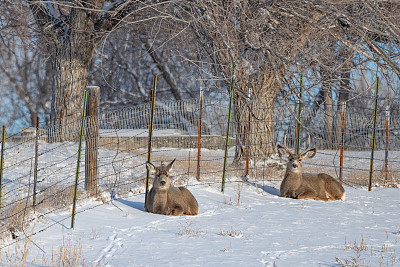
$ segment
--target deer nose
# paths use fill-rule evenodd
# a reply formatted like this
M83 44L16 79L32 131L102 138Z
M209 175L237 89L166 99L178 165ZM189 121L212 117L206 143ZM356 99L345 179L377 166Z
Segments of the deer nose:
M160 183L163 187L166 183L165 181L161 181Z
M298 164L294 163L293 162L293 166L292 164L293 168L297 168L298 166Z

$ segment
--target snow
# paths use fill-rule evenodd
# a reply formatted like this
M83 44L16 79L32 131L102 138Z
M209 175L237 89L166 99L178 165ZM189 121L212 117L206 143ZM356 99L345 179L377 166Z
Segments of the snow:
M53 221L60 223L32 237L34 242L45 251L49 252L57 249L65 235L80 243L86 263L103 266L260 266L335 266L336 262L335 257L348 260L356 255L355 249L346 249L346 245L361 246L362 242L369 248L365 251L361 251L360 261L368 266L377 266L381 263L391 262L394 255L396 264L400 264L400 257L394 253L400 249L400 223L398 189L377 188L370 192L363 189L347 188L347 201L321 202L310 200L297 200L281 198L276 188L268 186L263 189L250 184L242 184L239 205L237 205L238 184L229 183L224 194L220 193L218 185L200 185L189 188L197 198L200 206L199 215L195 216L177 217L146 213L143 208L143 195L138 195L123 199L118 199L104 205L92 202L78 208L87 210L76 215L75 229L70 229L70 214L64 213L51 215L46 223L35 225L35 231L39 231ZM31 251L33 256L39 253Z
M225 192L221 193L220 182L215 182L215 177L205 177L200 183L191 176L187 186L199 202L199 215L176 217L148 213L144 211L144 193L131 193L127 196L111 199L109 191L103 192L105 203L89 199L78 203L74 229L70 229L71 221L71 210L65 210L47 215L32 224L34 235L29 237L32 242L27 261L32 266L44 266L42 259L49 263L65 239L82 247L82 254L86 264L97 266L339 266L339 262L363 266L400 266L400 201L398 189L377 187L370 192L362 187L345 186L346 192L346 200L333 202L287 199L279 196L280 181L258 181L238 182L240 177L228 177ZM167 149L155 150L154 155L158 154L172 158L184 158L194 150ZM5 260L5 254L13 255L16 242L10 238L3 243L0 265L10 266ZM331 164L333 152L320 153L310 161L310 165L321 163ZM223 152L204 150L202 156L219 158ZM144 162L144 157L131 158L129 164ZM368 169L367 160L357 159L357 163ZM65 157L70 158L69 149L62 151ZM57 161L54 155L49 161L48 166ZM144 167L140 166L136 169L144 174ZM112 155L111 151L101 150L103 157L106 152ZM25 242L21 232L19 242ZM119 152L118 157L125 156Z

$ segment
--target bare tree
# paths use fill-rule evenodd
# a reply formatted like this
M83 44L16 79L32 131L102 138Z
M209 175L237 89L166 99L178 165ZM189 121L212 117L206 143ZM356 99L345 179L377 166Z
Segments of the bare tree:
M293 1L208 1L196 0L190 2L190 6L184 6L180 11L179 18L187 19L194 34L201 45L200 52L207 57L210 65L218 79L224 80L228 86L232 70L232 65L236 63L235 111L237 138L236 160L240 160L243 155L247 112L251 112L251 156L256 159L262 159L274 152L274 124L272 115L275 98L278 92L286 89L285 80L299 70L319 70L320 74L314 78L322 79L322 101L326 118L327 130L333 135L333 118L335 110L334 98L332 94L334 88L341 88L341 101L347 101L350 84L349 79L355 53L366 60L388 67L398 74L398 65L395 58L399 28L399 4L392 1ZM252 106L246 98L248 88L252 88Z
M17 131L16 126L27 125L35 125L38 116L44 119L47 115L51 92L51 83L50 66L47 62L45 56L41 53L40 48L36 45L31 27L26 21L29 18L22 16L15 16L18 12L23 13L29 12L28 8L16 9L15 6L8 3L1 3L1 15L3 19L0 28L0 37L1 35L0 50L0 85L3 89L1 107L7 111L2 112L3 124L12 126L11 131Z
M172 26L167 20L162 23L159 23L160 30L155 34L143 27L140 28L129 26L111 32L101 43L95 54L91 68L90 80L96 81L102 87L102 109L111 109L116 107L138 105L149 101L153 75L158 75L157 98L167 100L180 100L197 97L201 81L199 71L191 62L194 55L183 45L179 36L180 27Z
M46 46L49 54L53 72L54 81L51 108L51 124L56 125L64 125L77 122L81 108L83 92L88 83L89 68L96 49L102 37L107 33L116 29L128 21L134 22L140 19L151 20L149 9L152 15L157 14L157 8L161 9L162 3L150 1L107 1L103 0L67 1L43 1L27 0L39 30L40 37ZM67 138L63 127L61 127L63 139Z

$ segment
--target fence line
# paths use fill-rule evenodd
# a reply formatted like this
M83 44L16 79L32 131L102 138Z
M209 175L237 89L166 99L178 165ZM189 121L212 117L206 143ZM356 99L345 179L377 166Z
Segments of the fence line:
M71 207L78 147L77 141L61 141L62 128L57 127L43 127L38 131L34 130L31 134L26 130L5 139L4 178L1 188L2 196L0 222L0 237L6 237L12 229L22 230L26 223L41 216L46 216L58 210ZM153 161L159 163L177 156L178 160L175 165L177 181L192 186L204 183L221 183L224 155L222 150L227 128L228 105L226 101L203 98L202 107L202 143L201 164L208 167L200 170L200 181L196 181L197 168L196 159L197 155L199 103L196 99L181 101L156 102L154 124L154 140ZM101 113L98 117L98 125L86 123L86 138L99 138L98 175L95 182L98 186L98 197L106 203L113 197L123 197L130 194L143 194L145 182L145 163L147 155L148 126L150 113L150 103L139 106ZM315 158L305 163L305 168L312 170L323 170L337 177L339 168L339 149L341 142L342 112L336 112L333 118L327 118L322 109L307 109L307 105L303 105L302 122L303 139L308 134L312 135L314 145L321 150ZM366 185L369 166L372 131L372 118L369 110L363 114L358 110L348 107L346 115L346 129L344 135L344 150L343 183L354 185ZM250 179L262 184L266 181L277 181L277 187L283 173L283 164L275 156L257 161L251 158L247 167L242 163L232 165L236 149L232 146L228 152L227 182L241 181L241 177L246 173ZM277 103L274 112L274 144L282 140L285 132L288 136L288 146L294 147L296 122L288 108ZM392 115L389 126L390 157L388 161L390 177L394 185L398 183L400 151L395 151L400 142L400 118ZM386 138L387 114L378 114L376 124L376 157L374 161L374 180L379 181L384 163L384 150ZM91 198L90 194L85 193L85 180L79 179L77 201ZM67 137L77 140L79 133L78 123L72 123ZM37 175L36 202L34 214L26 211L34 207L32 199L33 179ZM248 129L251 135L265 135L264 129L252 127ZM234 140L238 135L233 122L230 137ZM99 127L99 134L95 136L88 135L93 127ZM250 149L259 146L259 143L246 143ZM35 145L37 141L37 170L35 166ZM79 176L84 177L85 168L79 171ZM328 129L324 126L331 121L332 128ZM82 153L86 153L86 147L84 143ZM249 117L244 115L246 124ZM86 117L87 122L94 118ZM387 177L382 182L389 182Z

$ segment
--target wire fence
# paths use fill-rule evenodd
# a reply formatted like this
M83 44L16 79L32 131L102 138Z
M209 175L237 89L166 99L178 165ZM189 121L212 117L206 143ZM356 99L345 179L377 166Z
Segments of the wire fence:
M68 128L68 136L58 136L62 131L55 127L45 126L38 129L28 128L5 139L3 175L1 191L0 238L15 238L19 232L23 232L29 222L43 218L58 211L71 207L76 175L78 175L78 203L94 198L103 203L134 194L145 194L145 164L148 154L149 123L151 114L150 102L140 106L101 113L96 117L86 117L85 136L98 139L96 147L97 160L95 173L96 195L87 194L87 160L84 155L79 159L78 142L80 122L73 123L73 127ZM191 187L205 183L221 183L223 167L228 111L228 104L226 100L205 99L202 104L201 139L198 138L198 132L200 104L198 98L182 101L157 101L155 107L152 160L157 165L178 158L174 169L175 183ZM313 144L319 151L316 157L304 163L304 168L310 172L326 172L338 179L340 157L339 148L344 147L343 159L344 183L353 186L363 186L367 184L371 161L372 129L372 118L370 112L348 109L344 117L340 111L336 111L333 116L327 116L322 107L318 109L308 109L306 104L301 116L303 124L302 141L310 134ZM234 160L239 150L236 146L239 136L236 125L248 125L247 121L239 122L233 120L228 153L228 165L227 172L228 182L241 182L246 173L247 179L261 188L270 187L278 188L285 171L285 163L275 154L259 156L253 153L247 159L244 155L239 162ZM397 149L400 141L400 118L396 116L390 117L387 113L377 115L376 143L372 170L374 185L396 186L399 181L399 167L400 153ZM273 114L273 146L282 141L284 134L288 136L288 146L293 148L295 144L295 130L298 119L288 107L276 101ZM255 127L247 129L247 134L257 136L266 135L265 128ZM249 150L263 146L263 138L258 138L247 144L244 148ZM80 154L87 155L91 140L86 139ZM271 120L258 117L257 125L267 125ZM201 143L200 169L197 164L199 139ZM194 179L198 173L201 181ZM78 160L82 167L77 169ZM342 129L345 133L342 143ZM387 156L385 147L390 149ZM249 102L248 107L254 106ZM260 113L253 109L253 113ZM94 126L92 120L97 122Z

